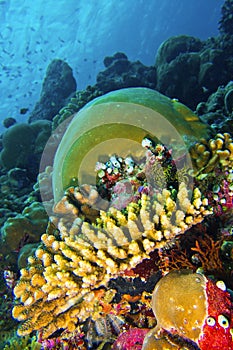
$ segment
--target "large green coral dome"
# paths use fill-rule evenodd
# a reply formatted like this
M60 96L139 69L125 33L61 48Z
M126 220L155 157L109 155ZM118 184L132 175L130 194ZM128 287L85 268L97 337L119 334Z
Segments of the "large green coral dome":
M175 159L183 152L187 152L190 145L194 142L202 137L208 137L208 128L205 124L201 123L197 116L188 108L176 100L172 100L156 91L146 88L128 88L111 92L95 99L89 103L74 116L63 136L56 153L54 161L53 180L53 188L55 203L59 200L67 188L73 184L87 183L94 184L95 180L94 168L97 161L102 161L114 154L121 156L131 155L135 158L139 157L142 152L141 142L144 137L149 137L158 142L173 148L173 154Z

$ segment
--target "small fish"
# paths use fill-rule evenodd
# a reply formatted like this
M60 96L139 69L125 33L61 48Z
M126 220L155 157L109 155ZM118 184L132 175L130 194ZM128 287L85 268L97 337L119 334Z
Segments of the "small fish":
M20 114L24 115L25 114L27 113L29 109L27 108L21 108L20 110Z

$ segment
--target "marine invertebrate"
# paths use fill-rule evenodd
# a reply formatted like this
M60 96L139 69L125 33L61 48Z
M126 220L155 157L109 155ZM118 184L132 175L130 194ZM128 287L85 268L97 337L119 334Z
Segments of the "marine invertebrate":
M102 95L103 93L94 87L90 86L87 86L85 90L77 91L75 93L73 97L71 97L67 105L60 109L58 113L53 118L52 122L52 126L53 130L57 129L58 125L62 124L65 120L72 116L73 114L78 112L84 105L92 100L97 97Z
M59 232L50 225L46 234L42 235L42 245L36 250L34 258L30 256L28 269L21 269L21 277L14 290L15 295L21 302L13 308L13 316L23 322L19 328L18 335L30 334L34 330L42 330L43 337L47 337L60 328L72 331L90 317L96 321L104 311L102 302L104 296L110 292L107 288L110 280L126 273L149 256L150 252L160 247L177 235L183 233L191 226L203 220L204 216L210 214L206 200L201 198L201 194L197 188L193 191L193 198L189 200L186 186L181 183L178 190L176 199L172 200L170 190L164 190L151 200L146 194L142 195L139 203L129 204L126 208L126 215L112 206L107 212L101 211L96 224L91 224L78 217L78 210L72 197L68 195L63 202L63 216L52 221L58 227ZM75 189L70 188L72 195ZM111 297L114 298L114 290Z
M16 336L15 336L7 342L9 343L5 345L3 349L4 350L23 350L21 349L28 350L39 350L43 348L39 342L38 343L35 336L31 338L28 336L20 338L20 339Z
M207 174L213 171L216 166L220 166L222 170L232 170L233 164L233 141L231 136L228 132L223 134L219 133L215 136L216 137L209 140L202 139L201 142L196 143L192 148L191 146L190 152L195 170L196 170L196 174Z
M131 328L131 329L127 331L120 334L120 335L114 343L112 347L113 350L141 350L144 339L149 330L148 329L136 328Z
M189 183L179 181L177 158L183 164L192 166L185 148L201 135L208 135L208 130L190 110L177 101L169 99L152 90L137 88L114 92L93 101L75 116L62 139L55 157L53 173L54 211L46 232L41 238L41 245L35 250L35 255L28 258L28 266L22 269L20 279L14 290L17 301L12 315L21 322L17 333L22 336L38 330L43 340L57 331L82 331L87 323L91 325L95 322L94 330L106 314L125 315L131 308L130 301L123 300L118 307L115 297L117 293L112 281L121 276L127 280L137 273L133 270L142 262L150 259L153 252L201 221L212 212L208 206L208 202L197 187L193 190ZM166 183L162 188L154 183L155 169L151 179L147 165L159 163ZM106 160L106 143L118 145ZM171 136L174 144L172 152L166 144ZM131 198L130 202L124 197L120 204L118 200L123 193ZM154 122L162 120L162 124L150 124ZM97 172L92 171L98 161ZM111 142L120 136L120 142ZM94 174L90 181L84 181ZM97 158L104 155L103 160Z
M27 243L32 243L39 242L41 234L45 231L47 226L48 220L47 214L42 204L38 202L35 202L24 208L22 214L18 214L12 218L8 218L5 222L1 230L1 243L0 251L4 251L4 254L12 252L17 252Z
M153 66L147 67L138 60L135 62L130 62L125 54L121 52L117 52L112 56L105 57L104 62L105 69L97 74L96 83L97 88L105 93L111 91L123 88L134 87L138 86L142 87L155 88L156 80L156 71Z
M150 137L161 144L168 145L172 139L173 147L173 158L176 159L181 155L187 152L187 146L201 137L208 137L208 126L200 122L197 116L189 109L175 100L171 100L156 91L145 88L131 88L129 89L123 89L109 93L90 102L75 116L66 131L57 150L54 162L53 181L53 187L55 202L59 200L63 194L64 190L73 185L90 183L91 184L95 183L95 174L93 174L93 170L97 161L102 157L106 156L106 148L112 154L116 154L121 157L129 154L137 156L142 151L141 146L141 142L144 137ZM192 166L190 161L188 165Z
M224 97L224 102L225 108L228 114L232 114L233 110L233 88L229 88Z
M0 153L0 162L2 166L8 170L18 167L20 168L27 169L27 175L29 179L34 179L38 172L40 159L45 145L51 133L51 122L42 120L28 124L24 123L16 124L12 126L4 132L2 142L3 140L3 148Z
M201 350L214 349L232 349L233 342L232 338L233 326L233 306L230 294L226 291L226 287L222 281L215 283L201 274L193 273L187 270L181 271L174 271L168 274L159 281L155 287L152 298L152 307L156 318L158 322L156 328L149 332L145 339L142 349L145 350L154 348L167 349L179 349L181 345L190 349L197 349L197 345Z
M207 275L213 275L222 278L223 275L225 277L229 274L225 271L221 255L221 251L222 240L214 240L211 236L206 233L203 233L197 236L194 243L189 243L182 239L176 242L169 248L160 249L159 253L160 257L159 266L161 270L165 273L173 270L188 269L194 271L198 269L202 271ZM191 232L185 234L187 235L195 237L195 233L191 231ZM202 232L199 224L196 229L198 232L198 227L199 225L199 232Z
M222 14L222 16L219 22L219 27L221 33L231 35L233 34L233 20L232 18L233 4L232 0L226 0L223 5L221 10Z

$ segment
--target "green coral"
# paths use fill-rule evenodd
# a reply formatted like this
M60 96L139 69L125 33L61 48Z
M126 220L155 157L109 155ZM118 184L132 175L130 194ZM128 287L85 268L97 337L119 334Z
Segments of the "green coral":
M10 169L16 167L24 167L28 160L29 155L33 150L32 146L33 142L33 134L30 125L21 123L23 124L16 124L10 128L4 133L3 138L3 150L1 151L0 158L1 163L6 169Z
M85 104L97 97L103 94L94 87L88 86L85 90L79 91L76 92L74 97L72 97L65 107L62 108L59 112L53 119L53 127L52 125L53 130L54 130L63 122L68 118L72 116L73 114L78 112Z
M3 349L4 350L40 350L42 347L42 345L36 341L36 337L32 337L32 338L28 336L19 338L15 334L15 336L7 342L9 343L5 345Z
M4 224L2 230L0 252L4 252L2 253L5 254L5 257L12 252L17 251L27 242L39 242L41 234L43 234L46 229L48 220L47 214L42 204L38 202L34 202L23 210L22 214L18 214L12 218L8 218Z
M32 168L31 160L32 156L39 165L39 160L42 152L47 141L51 133L51 122L43 120L28 124L24 123L16 124L9 128L3 135L2 143L3 147L2 151L0 153L0 164L8 170L16 167L23 168Z
M156 91L145 88L129 88L111 92L92 101L85 106L73 119L63 137L55 157L53 177L53 185L55 201L59 200L64 190L70 186L78 184L76 181L80 172L85 171L91 179L93 170L95 166L97 154L106 155L111 148L111 153L115 153L121 156L126 152L132 154L139 151L138 144L140 144L143 138L149 136L156 139L165 144L171 142L171 138L175 149L174 153L178 150L185 153L188 146L194 141L200 138L208 136L208 127L200 122L197 116L188 108L175 100L172 100ZM84 163L85 169L81 169L82 162ZM87 155L89 158L83 162L83 160Z

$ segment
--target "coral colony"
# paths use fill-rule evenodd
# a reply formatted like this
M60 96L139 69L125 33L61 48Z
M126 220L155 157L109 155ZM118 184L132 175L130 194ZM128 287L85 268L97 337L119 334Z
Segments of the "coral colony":
M229 350L233 349L233 145L232 125L233 111L233 82L228 79L233 76L233 0L226 0L223 4L218 36L203 40L187 35L180 35L169 38L159 46L154 66L148 67L138 61L130 62L125 54L120 51L104 59L105 69L97 75L96 84L78 92L71 67L61 59L54 59L49 64L43 84L40 98L31 113L27 106L19 106L19 114L30 113L27 123L19 123L11 116L5 117L0 153L0 182L1 196L0 219L0 265L2 269L0 276L0 348L6 350L143 350L162 349Z
M26 336L36 332L43 349L93 349L111 345L112 349L181 349L209 349L212 343L218 349L231 349L233 345L232 339L233 325L231 296L224 283L208 276L213 265L223 273L228 257L224 259L220 253L223 241L215 244L209 234L208 228L221 216L222 224L227 226L232 208L232 181L233 141L229 133L217 134L215 138L209 139L206 129L199 126L206 138L191 145L192 169L188 168L183 154L176 160L173 155L173 148L139 132L141 136L141 150L137 156L129 154L124 156L113 153L104 161L98 160L95 166L96 184L69 185L73 151L79 156L82 143L73 143L72 128L67 130L61 143L66 147L58 150L55 159L54 169L63 168L62 182L53 173L56 189L54 210L40 244L29 258L27 266L21 269L21 276L13 290L16 300L12 316L19 321L18 336ZM186 118L191 112L176 101L179 114L177 125L181 132L186 128ZM146 89L126 89L115 93L122 100L127 96L134 100L133 90L142 97L152 93ZM98 99L98 108L106 109L105 99L112 98L112 93ZM82 112L92 116L95 102ZM166 98L167 110L174 109L174 103ZM212 249L210 261L206 258L209 253L208 249ZM129 101L123 107L132 108ZM85 147L89 147L87 136ZM111 118L108 108L107 117ZM74 127L77 118L72 121ZM46 178L41 174L40 179Z

